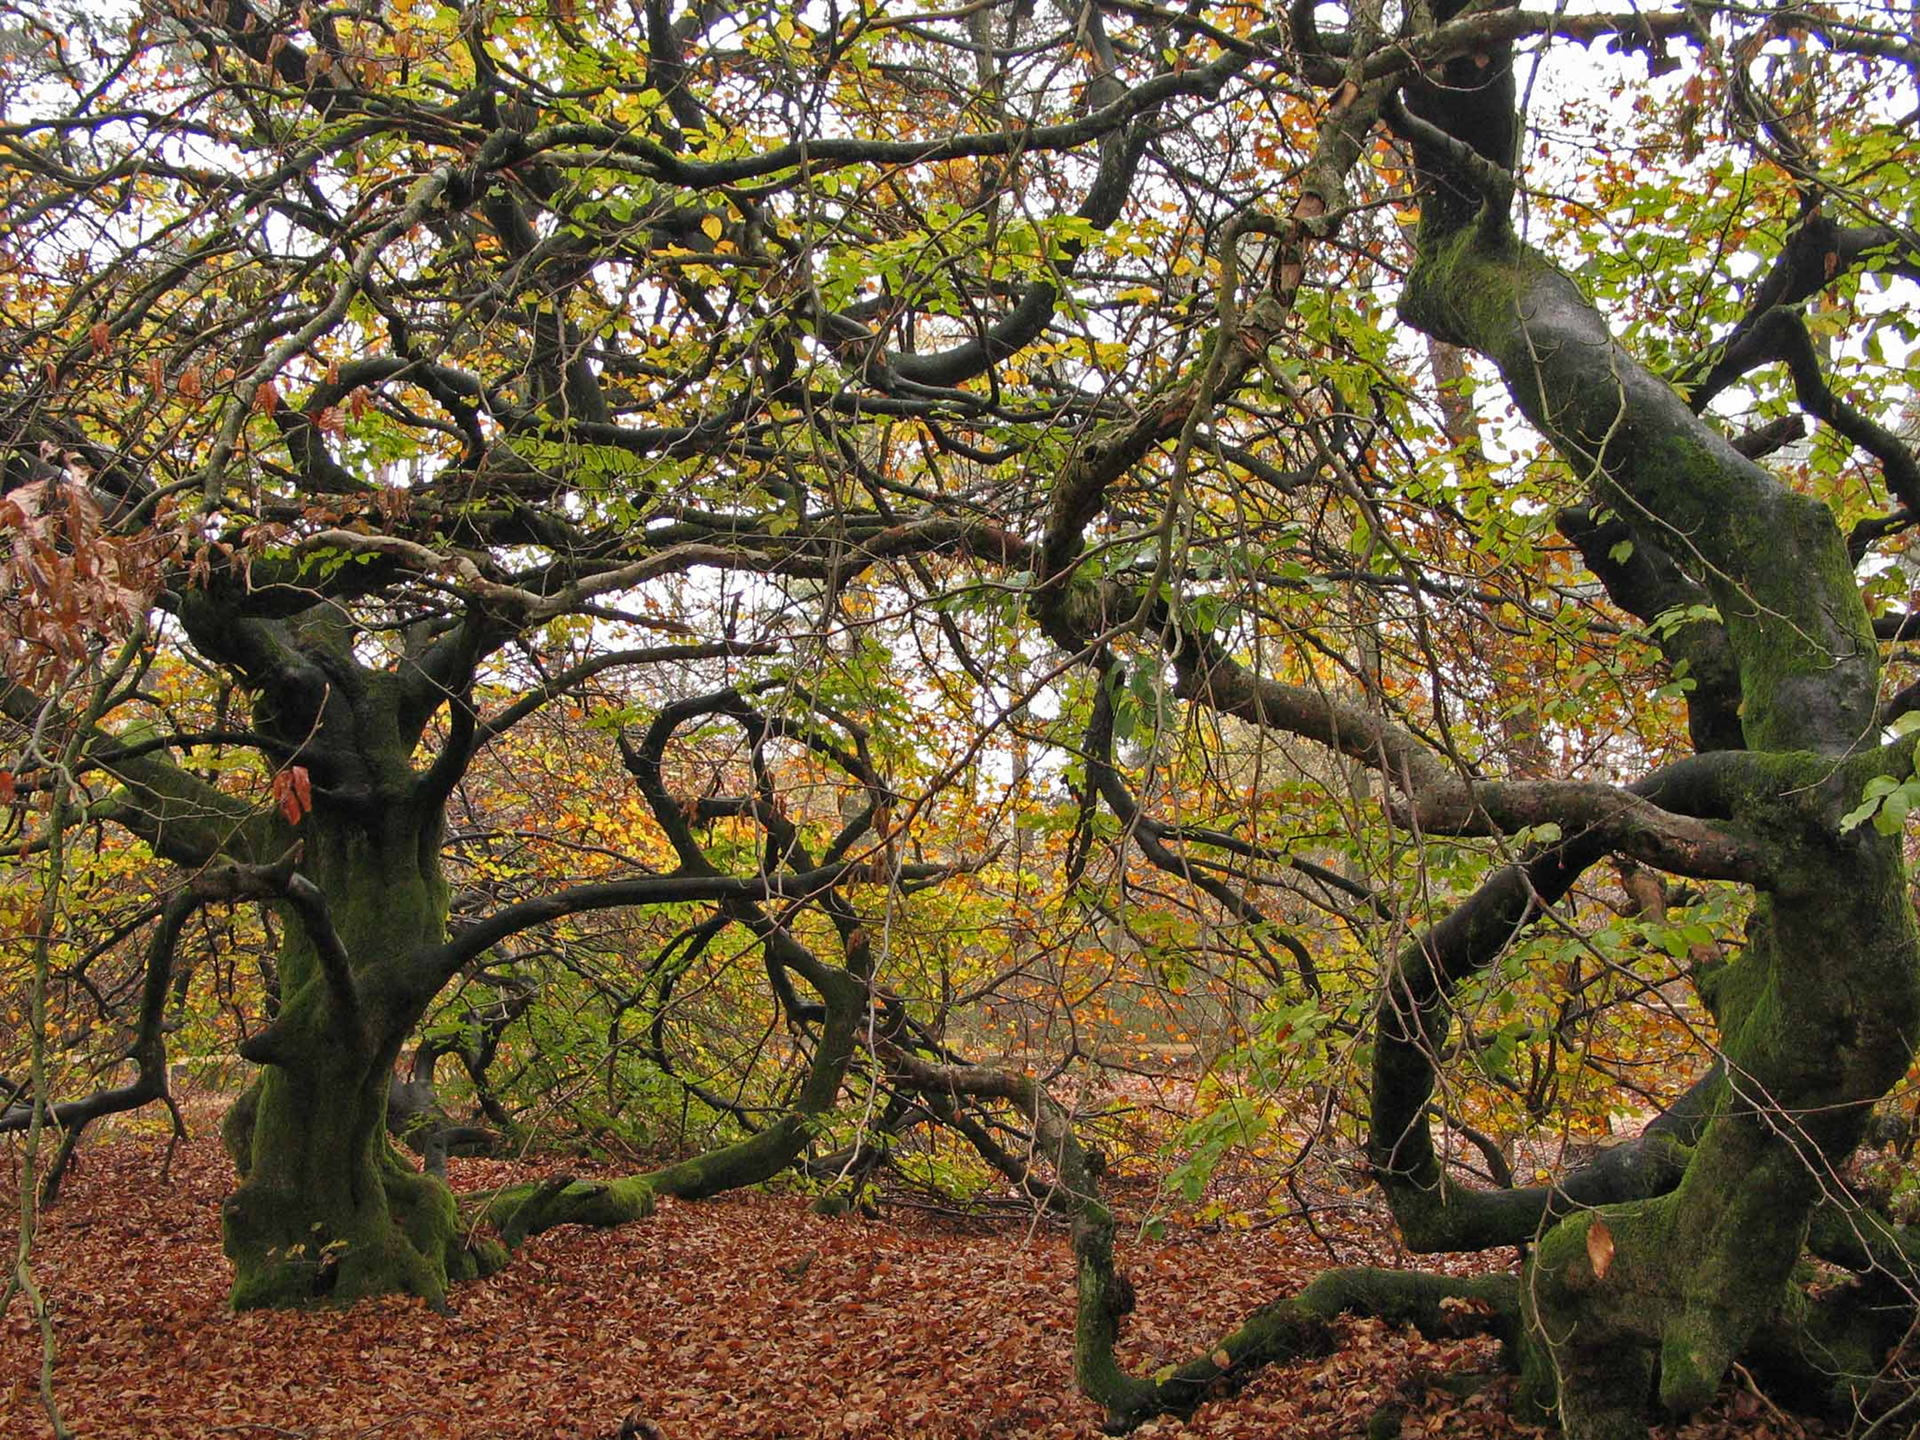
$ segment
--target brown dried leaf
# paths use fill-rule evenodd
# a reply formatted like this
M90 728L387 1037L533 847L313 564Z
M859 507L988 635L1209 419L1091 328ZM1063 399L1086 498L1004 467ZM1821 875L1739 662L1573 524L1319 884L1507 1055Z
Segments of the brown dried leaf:
M1586 1238L1586 1249L1595 1280L1604 1280L1615 1255L1615 1245L1609 1229L1601 1217L1596 1214L1590 1223Z

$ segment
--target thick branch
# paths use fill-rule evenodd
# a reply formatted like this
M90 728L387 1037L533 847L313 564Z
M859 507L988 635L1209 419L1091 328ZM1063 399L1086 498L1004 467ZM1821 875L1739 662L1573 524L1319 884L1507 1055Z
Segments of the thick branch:
M1760 365L1777 362L1787 365L1800 405L1880 461L1889 493L1909 510L1920 509L1920 465L1911 446L1834 393L1829 385L1802 317L1795 310L1777 307L1764 313L1730 339L1721 360L1693 392L1691 403L1698 411L1714 396Z

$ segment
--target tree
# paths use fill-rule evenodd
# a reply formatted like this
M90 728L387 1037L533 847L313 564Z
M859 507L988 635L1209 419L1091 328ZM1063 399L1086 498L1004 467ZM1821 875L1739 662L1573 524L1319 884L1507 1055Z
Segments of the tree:
M237 1305L443 1289L500 1257L467 1247L450 1191L396 1159L383 1126L394 1063L437 995L515 936L584 912L663 905L687 947L742 926L807 1060L790 1108L714 1155L612 1186L557 1184L478 1200L510 1244L549 1224L636 1219L659 1191L697 1195L774 1174L822 1133L852 1066L892 1088L891 1119L942 1118L1074 1218L1081 1384L1124 1427L1315 1342L1341 1308L1440 1322L1444 1299L1482 1300L1526 1367L1526 1395L1579 1437L1642 1433L1649 1399L1688 1414L1744 1355L1859 1405L1913 1313L1909 1233L1835 1199L1845 1168L1920 1039L1920 982L1900 827L1916 788L1907 690L1883 697L1881 645L1899 643L1920 474L1892 410L1912 401L1898 306L1920 267L1901 122L1918 56L1898 21L1865 5L1754 15L1733 6L1591 15L1468 5L1320 8L986 5L950 11L503 4L278 10L215 0L109 20L20 9L6 62L6 434L22 575L51 595L101 592L100 540L143 545L143 616L68 606L63 627L18 627L5 711L21 727L68 724L91 808L182 870L147 948L148 995L163 995L184 921L202 905L258 900L276 917L277 1013L241 1046L262 1076L228 1128L243 1180L225 1211ZM1001 755L1021 786L1058 784L1066 803L1023 802L1065 896L1128 961L1224 949L1282 1011L1365 1038L1367 1157L1412 1250L1529 1249L1518 1281L1334 1272L1164 1379L1130 1377L1112 1357L1124 1304L1096 1154L1043 1084L962 1054L939 1007L883 973L899 895L983 863L939 828L991 785ZM1673 926L1700 992L1703 1068L1634 1140L1550 1186L1463 1186L1431 1130L1443 1062L1488 1049L1459 1019L1547 921L1604 960L1592 918L1562 904L1608 856L1689 882L1630 886L1641 921L1746 907L1730 960L1698 920ZM481 757L537 714L570 705L611 734L652 827L594 875L452 910L447 805ZM126 675L77 712L44 684L45 661L131 634L209 682L178 706ZM142 1081L52 1109L66 1126L159 1094L158 1001L141 1015ZM1538 120L1570 72L1634 87L1617 109ZM967 1113L971 1102L1013 1108L1037 1141L1033 1170ZM676 746L738 735L704 788L673 783ZM1810 1300L1795 1278L1806 1247L1863 1278ZM846 805L788 804L811 765ZM1520 418L1505 425L1474 387L1496 377ZM951 749L914 711L973 725ZM17 796L66 783L23 761Z

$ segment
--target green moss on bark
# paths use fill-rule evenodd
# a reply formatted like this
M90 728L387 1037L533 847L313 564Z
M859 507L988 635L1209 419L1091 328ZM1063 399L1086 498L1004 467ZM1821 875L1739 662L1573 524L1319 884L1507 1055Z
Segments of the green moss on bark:
M507 1250L517 1249L530 1236L566 1223L610 1228L649 1217L655 1209L655 1192L642 1176L607 1183L574 1181L570 1176L553 1181L509 1187L480 1198L473 1219L494 1227Z
M1742 733L1751 751L1722 797L1733 823L1769 846L1768 873L1742 955L1711 983L1726 1076L1678 1185L1669 1194L1566 1217L1541 1239L1524 1281L1531 1349L1523 1391L1542 1413L1556 1409L1576 1440L1645 1435L1645 1395L1657 1368L1660 1402L1680 1414L1705 1404L1737 1355L1787 1311L1819 1183L1857 1144L1871 1104L1907 1070L1920 1024L1920 948L1897 845L1863 827L1843 836L1835 823L1851 773L1843 756L1874 743L1878 659L1843 541L1826 506L1793 492L1744 457L1617 344L1575 285L1486 216L1473 224L1438 219L1425 230L1402 310L1419 327L1494 360L1515 399L1599 498L1629 521L1685 540L1685 565L1714 598L1739 675ZM1416 1139L1412 1154L1374 1157L1441 1195Z
M243 1180L251 1169L253 1137L260 1088L257 1079L240 1094L223 1115L220 1130L223 1146L237 1173Z
M1532 1345L1526 1393L1537 1408L1557 1397L1568 1433L1581 1439L1644 1432L1644 1416L1620 1396L1618 1376L1658 1367L1660 1403L1673 1414L1689 1414L1710 1401L1733 1361L1796 1304L1793 1278L1820 1190L1817 1175L1843 1161L1857 1143L1871 1102L1904 1072L1920 1007L1911 913L1898 882L1898 857L1864 836L1818 863L1819 851L1807 850L1788 888L1760 901L1742 955L1717 979L1715 995L1731 1076L1679 1186L1669 1196L1574 1217L1549 1232L1537 1249L1524 1286ZM1587 1238L1598 1224L1607 1226L1609 1265L1596 1267ZM1834 953L1837 937L1845 939L1844 963Z
M235 1272L231 1303L237 1308L293 1308L320 1303L344 1303L379 1294L407 1293L441 1305L450 1281L479 1273L487 1261L464 1246L452 1193L438 1179L413 1173L392 1153L384 1134L383 1087L297 1083L278 1065L261 1082L246 1178L223 1206L223 1239Z
M317 808L307 819L302 872L326 895L329 918L350 964L354 999L347 1010L298 914L287 913L279 966L283 995L280 1013L249 1050L266 1062L259 1078L230 1113L222 1131L242 1180L223 1208L224 1244L235 1271L231 1301L236 1308L295 1307L403 1292L443 1305L448 1283L485 1269L488 1257L465 1246L451 1192L437 1179L413 1173L392 1152L386 1136L385 1113L392 1066L423 1002L401 999L388 977L392 965L444 935L446 887L438 872L438 823L410 820L402 809L342 814Z
M1401 301L1402 313L1427 332L1485 355L1499 367L1511 394L1584 480L1627 520L1682 534L1723 619L1740 673L1743 731L1752 749L1842 751L1871 736L1878 658L1842 538L1826 506L1784 488L1690 411L1676 394L1617 345L1572 280L1511 236L1475 224L1444 233L1423 233L1419 259Z
M1107 1410L1110 1430L1128 1430L1161 1413L1187 1414L1208 1398L1232 1392L1266 1366L1328 1353L1333 1343L1332 1321L1344 1315L1367 1316L1414 1326L1429 1337L1492 1332L1511 1348L1519 1334L1519 1301L1514 1278L1503 1275L1459 1277L1365 1267L1323 1271L1301 1294L1264 1305L1200 1356L1151 1379L1131 1377L1116 1364L1112 1348L1118 1325L1086 1324L1090 1305L1099 1313L1114 1313L1104 1290L1090 1298L1085 1288L1092 1277L1082 1264L1081 1331L1075 1344L1082 1389Z

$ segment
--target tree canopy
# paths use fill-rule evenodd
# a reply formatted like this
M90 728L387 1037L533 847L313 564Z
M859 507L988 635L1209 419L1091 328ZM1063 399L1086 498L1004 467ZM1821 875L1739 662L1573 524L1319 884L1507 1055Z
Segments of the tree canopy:
M1079 1384L1123 1430L1319 1344L1338 1313L1484 1327L1508 1342L1529 1408L1588 1440L1700 1409L1738 1361L1807 1406L1869 1416L1905 1402L1915 1237L1858 1182L1920 1041L1920 972L1903 823L1916 798L1910 539L1920 515L1912 309L1920 267L1915 33L1891 4L1590 10L1493 3L708 3L152 0L120 9L16 3L0 26L0 429L6 653L0 762L19 1032L0 1127L65 1132L169 1096L169 1037L241 1057L251 1081L225 1126L238 1177L222 1214L236 1306L300 1306L403 1291L435 1303L552 1225L617 1223L800 1166L855 1199L896 1138L932 1126L1073 1227ZM1175 1185L1193 1194L1232 1143L1352 1145L1413 1253L1521 1251L1520 1267L1477 1277L1335 1268L1171 1371L1135 1376L1114 1357L1129 1298L1103 1184L1103 1069L1189 1045L1204 1080ZM444 1155L521 1128L520 1097L592 1087L606 1124L629 1108L701 1117L716 1146L612 1184L570 1181L455 1197ZM1551 1125L1612 1139L1583 1165L1516 1175L1514 1142ZM434 1088L450 1055L480 1110L456 1124Z

